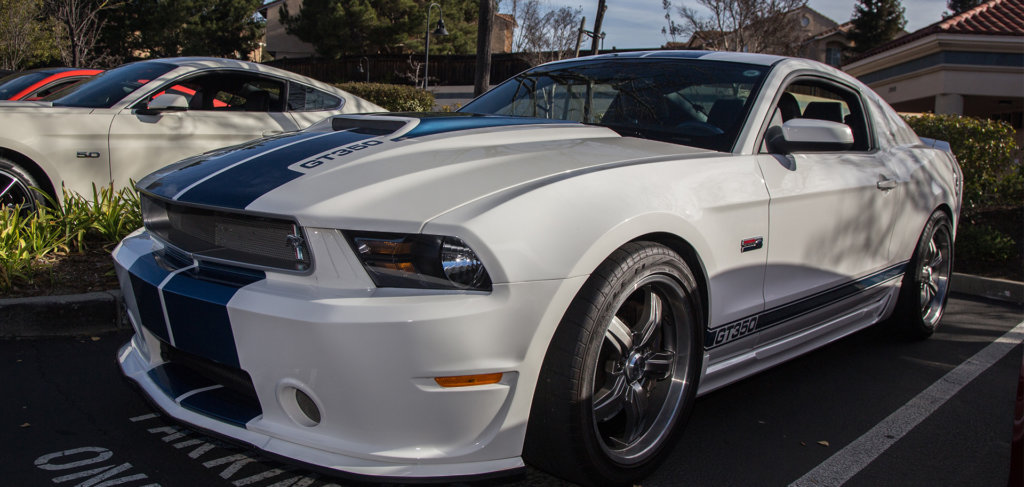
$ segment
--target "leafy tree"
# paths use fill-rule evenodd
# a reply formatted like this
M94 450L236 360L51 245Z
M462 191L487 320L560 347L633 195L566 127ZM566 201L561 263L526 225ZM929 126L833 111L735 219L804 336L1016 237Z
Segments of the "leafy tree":
M421 0L305 0L299 12L290 12L285 4L281 6L281 20L287 32L315 46L320 55L327 58L337 58L344 55L378 53L419 53L423 51L426 31L427 13L431 1ZM445 0L441 11L449 36L431 36L431 54L467 54L475 52L478 0ZM440 16L436 7L431 12L429 29L432 33Z
M949 0L947 3L947 8L951 11L945 13L944 17L948 17L959 14L978 6L982 3L982 0Z
M101 44L112 54L125 58L183 56L206 56L242 58L256 48L263 31L263 24L254 14L262 4L262 0L125 0L103 18L107 23L103 33Z
M476 52L477 23L479 16L479 0L444 0L443 5L445 26L449 33L449 36L431 36L431 53L448 54L472 54ZM410 45L420 47L415 52L422 52L422 42L425 32L425 26L422 22L418 27L419 31L414 35ZM436 20L432 17L430 27L432 33L436 24ZM423 5L427 5L430 3L425 1Z
M385 50L401 42L401 37L392 37L388 31L395 25L386 26L378 19L377 12L368 0L304 0L298 13L290 12L286 3L282 3L280 10L281 23L285 26L286 32L314 45L321 56L329 58L336 58L345 54L367 53L370 45L375 44Z
M51 35L54 26L51 22L40 19L42 8L42 0L0 0L0 68L14 70L22 69L35 62L58 57L59 55Z
M225 57L243 58L256 47L263 32L263 22L257 19L255 12L262 4L262 0L177 0L181 4L176 9L181 27L176 36L170 36L179 47L177 55L203 55Z
M860 53L866 52L897 37L906 25L905 9L898 0L858 0L858 4L855 6L852 20L853 26L848 36L854 43L853 49Z

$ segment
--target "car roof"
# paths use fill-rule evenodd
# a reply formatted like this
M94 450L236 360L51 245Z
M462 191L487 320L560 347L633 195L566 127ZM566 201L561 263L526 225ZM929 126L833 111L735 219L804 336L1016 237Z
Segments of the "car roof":
M86 68L60 67L48 67L44 68L38 68L22 71L24 73L36 73L55 74L64 72L68 71L83 70L90 70Z
M639 58L654 59L694 59L731 62L768 66L790 58L775 55L752 53L716 51L681 50L656 50L654 51L633 51L609 53L557 61L548 64L554 64L592 60L619 59L635 59Z
M339 91L338 88L300 74L258 63L240 60L209 57L175 57L173 58L161 58L137 61L139 63L155 63L170 64L182 68L193 70L216 69L231 69L255 71L261 73L272 74L276 76L301 82L323 90L334 91Z

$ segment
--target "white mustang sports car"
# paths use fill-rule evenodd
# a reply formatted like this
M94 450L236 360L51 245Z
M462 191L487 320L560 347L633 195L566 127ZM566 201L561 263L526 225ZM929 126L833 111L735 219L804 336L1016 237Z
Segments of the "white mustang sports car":
M57 199L62 197L61 184L81 194L91 194L93 184L123 186L184 157L277 133L299 130L334 114L385 111L381 107L329 85L289 72L254 63L216 58L174 58L136 62L107 71L76 87L75 91L54 94L59 97L49 102L0 102L0 207L24 203L33 204L41 198L29 188L38 187Z
M521 469L525 462L582 484L631 484L651 472L686 423L695 398L887 318L918 336L929 336L940 322L947 295L961 191L961 171L944 143L919 139L875 93L844 73L812 61L753 54L663 51L604 55L545 64L512 78L453 114L425 113L337 116L296 134L272 137L181 161L140 181L145 228L124 240L113 254L135 335L118 354L121 368L162 411L184 423L299 462L359 476L448 479Z

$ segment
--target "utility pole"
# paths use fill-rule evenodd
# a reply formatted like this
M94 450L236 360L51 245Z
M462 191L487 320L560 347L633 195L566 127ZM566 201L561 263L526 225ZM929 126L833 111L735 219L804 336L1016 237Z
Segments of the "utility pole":
M491 68L491 57L492 49L491 34L494 24L494 7L493 0L479 0L479 12L474 83L474 97L478 96L489 89L489 76Z
M578 32L574 53L574 57L579 57L582 40L584 34L589 32L585 30L586 22L586 18L585 16L581 18L581 23Z
M595 35L593 37L590 55L597 55L599 51L602 24L605 11L607 7L605 0L599 0L594 27L593 31Z

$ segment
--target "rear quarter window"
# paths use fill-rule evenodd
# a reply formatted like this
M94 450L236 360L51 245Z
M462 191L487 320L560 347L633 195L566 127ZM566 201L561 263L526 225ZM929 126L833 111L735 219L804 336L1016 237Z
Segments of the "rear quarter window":
M339 108L342 104L342 99L333 95L311 87L292 82L290 82L288 93L288 109L292 111L309 111L332 110Z

